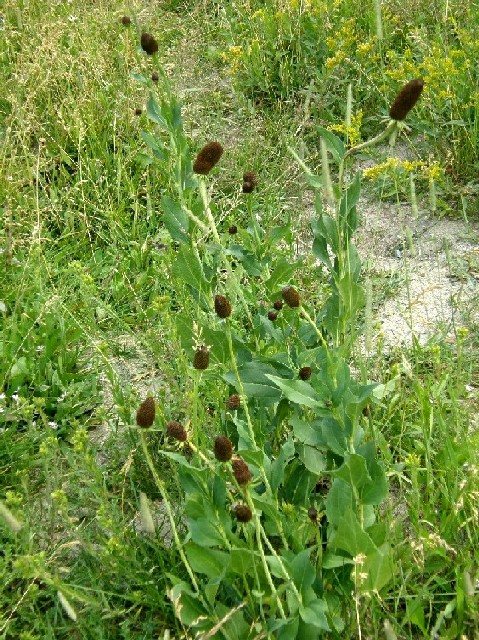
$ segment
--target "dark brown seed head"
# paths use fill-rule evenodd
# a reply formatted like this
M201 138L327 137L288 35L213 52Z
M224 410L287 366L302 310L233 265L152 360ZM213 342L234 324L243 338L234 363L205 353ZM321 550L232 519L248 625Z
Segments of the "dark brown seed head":
M141 36L141 46L144 51L149 55L155 54L158 50L158 43L154 37L150 33L143 32Z
M312 374L312 368L308 366L306 366L299 369L299 376L301 380L305 380L303 381L309 380Z
M187 433L184 427L179 422L175 421L169 421L166 426L168 436L172 438L181 442L185 442L187 439Z
M197 156L193 166L193 171L198 174L207 175L217 163L220 159L223 153L223 146L218 142L208 142L201 150Z
M412 80L405 85L397 95L390 108L389 114L391 119L398 121L404 120L409 112L415 105L419 99L423 90L424 84L424 80L421 78L417 78Z
M128 16L122 16L120 20L123 25L127 26L131 24L131 18Z
M228 232L230 235L234 235L236 234L238 230L236 225L231 225L228 230Z
M283 299L290 308L296 308L300 306L300 297L298 291L293 286L287 286L282 289L282 295Z
M225 296L221 295L216 295L214 303L215 309L216 314L221 318L227 318L231 315L232 309L231 304Z
M258 177L256 173L252 172L245 172L243 176L243 185L242 189L243 193L251 193L258 184Z
M151 427L155 419L155 402L152 396L148 396L141 404L137 411L136 416L136 421L137 425L143 428L147 428Z
M318 512L317 512L316 508L312 507L308 509L308 516L310 520L314 523L318 522L317 521Z
M252 512L250 508L246 505L242 504L238 504L233 509L236 517L238 521L244 523L249 522L252 518Z
M241 403L241 399L239 395L237 394L232 394L228 399L226 403L227 408L231 410L236 410L240 407Z
M231 441L227 436L220 435L215 439L214 448L214 453L215 457L218 461L225 462L231 459L233 451L233 446Z
M200 370L204 370L208 368L209 364L209 359L210 357L208 348L204 346L200 346L196 351L193 360L193 368Z
M278 313L275 311L269 311L267 316L269 320L273 322L277 319Z
M274 309L278 310L278 311L282 309L283 307L283 301L281 300L276 300L274 304Z
M158 82L159 78L159 76L157 72L153 72L151 76L152 81L154 82Z
M252 475L247 464L240 458L235 458L232 462L233 474L235 478L239 485L244 485L248 483L252 479Z
M140 116L142 113L142 109L138 107L136 108L135 109L135 115Z

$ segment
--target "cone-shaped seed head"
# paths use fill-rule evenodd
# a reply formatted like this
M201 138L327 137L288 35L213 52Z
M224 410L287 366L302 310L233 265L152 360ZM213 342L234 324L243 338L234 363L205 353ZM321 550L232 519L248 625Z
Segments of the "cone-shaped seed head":
M230 316L232 311L232 308L230 303L226 297L222 295L216 295L214 303L216 314L221 318L226 318Z
M419 99L423 90L424 84L424 80L421 78L417 78L412 80L405 85L397 95L390 108L389 114L391 119L398 121L404 120L409 112L415 105Z
M283 299L290 308L296 308L300 306L300 297L298 291L293 286L287 286L282 289L282 295Z
M308 515L309 519L313 522L316 522L317 520L318 513L316 509L317 508L311 507L308 511Z
M244 523L249 522L252 518L252 512L249 506L243 504L239 504L234 507L234 512L236 517L238 521Z
M214 448L214 453L215 457L218 461L225 462L231 459L233 451L233 446L231 441L227 436L220 435L215 439Z
M238 230L236 225L231 225L228 229L228 233L231 235L235 235L236 234Z
M268 319L273 322L277 319L278 313L275 311L269 311L268 314Z
M228 399L226 403L227 408L231 410L236 410L240 407L241 403L241 399L239 395L237 394L232 394Z
M251 193L258 184L258 177L256 173L252 172L245 172L243 176L243 185L242 189L243 193Z
M137 425L143 428L147 428L151 427L155 419L155 403L154 399L149 395L141 404L137 411L136 416L136 421Z
M154 37L150 33L143 32L141 36L141 47L148 55L152 55L158 51L158 43Z
M152 81L154 82L158 82L159 80L159 76L157 72L153 72L151 76Z
M120 20L123 25L127 26L131 24L131 19L130 17L125 15L126 16L122 16L122 17Z
M277 300L276 302L275 300L274 306L273 304L275 310L279 311L280 310L283 308L283 301L281 300Z
M239 485L244 485L248 483L252 479L252 475L247 464L240 458L235 458L232 462L233 474L235 478Z
M304 366L306 367L302 367L299 371L299 375L300 379L305 381L307 380L311 377L312 373L312 368L308 366Z
M196 350L193 360L193 368L200 370L204 370L208 368L209 364L209 357L210 359L209 350L205 346L201 346Z
M187 433L184 427L179 422L175 421L171 421L167 423L166 428L168 436L181 442L185 442L187 439Z
M207 175L217 163L220 159L223 153L223 146L218 142L208 142L201 150L197 156L193 166L193 171L198 174Z

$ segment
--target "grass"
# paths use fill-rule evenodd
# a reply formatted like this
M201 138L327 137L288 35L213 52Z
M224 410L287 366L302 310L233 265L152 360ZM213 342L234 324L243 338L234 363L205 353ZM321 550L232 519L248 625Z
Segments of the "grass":
M355 348L369 319L362 313L364 283L350 238L355 227L352 189L344 196L354 165L347 166L344 185L338 177L339 143L359 143L381 132L387 109L401 83L421 73L426 77L426 93L407 121L415 161L377 162L364 182L369 198L409 202L413 179L420 204L426 208L434 193L434 214L449 216L458 203L472 225L477 201L477 80L473 66L478 26L472 3L420 3L413 11L393 1L382 3L383 39L378 41L374 3L228 4L131 2L119 8L103 1L88 3L7 2L0 16L0 216L0 504L7 508L0 513L0 638L136 638L169 637L279 638L356 637L373 638L474 637L479 631L476 608L478 571L477 446L476 404L478 339L475 297L460 304L452 334L438 331L426 342L386 349L369 358ZM226 433L253 473L253 485L238 483L228 464L219 464L212 453L214 437ZM186 168L204 143L221 140L226 152L211 177L194 180ZM267 317L285 284L301 291L301 313L285 304L274 322ZM137 428L134 414L148 392L156 399L156 421L149 431ZM328 206L324 197L325 163L321 163L320 138L329 141L330 172L337 187ZM143 27L159 38L160 59L152 61L138 47ZM228 294L233 304L233 317L221 321L213 312L214 293ZM395 294L390 281L373 272L373 305ZM187 425L188 444L175 443L165 435L165 425L172 419ZM202 373L190 366L196 348L205 342L210 348L210 367ZM474 255L450 258L452 275L474 272ZM240 193L243 171L257 171L260 183L251 197ZM348 83L353 82L353 124L343 123ZM234 515L236 502L251 509L252 520L242 525ZM226 398L237 391L242 405L236 413L225 410ZM318 440L323 419L338 440ZM309 382L297 381L298 370L309 365L314 372ZM321 248L323 242L336 254L336 265L329 264ZM155 89L149 78L154 69L167 72ZM184 216L187 208L205 225L205 233ZM329 234L349 215L336 245ZM162 128L151 117L156 108L170 122ZM174 115L175 96L180 97L183 129ZM328 213L338 210L329 228L319 225ZM312 170L306 175L290 149ZM133 17L129 27L119 21L124 13Z

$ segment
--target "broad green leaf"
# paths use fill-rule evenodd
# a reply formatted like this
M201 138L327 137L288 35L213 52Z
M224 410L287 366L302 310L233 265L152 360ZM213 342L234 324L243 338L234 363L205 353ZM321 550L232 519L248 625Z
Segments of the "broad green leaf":
M150 120L154 122L164 129L168 131L168 124L167 122L161 113L160 108L153 94L150 94L149 98L147 102L146 111L147 116Z
M230 552L231 561L230 570L239 575L244 575L252 571L254 564L259 566L261 562L261 558L259 552L254 552L249 549L239 548L232 548Z
M205 574L210 578L218 578L225 574L228 569L230 561L230 557L229 553L217 550L205 548L204 546L200 546L190 541L184 547L190 565L194 572Z
M345 431L337 420L329 416L322 420L321 425L323 438L327 445L331 450L332 452L342 456L345 452L347 448L346 435Z
M301 618L304 622L320 629L328 631L330 628L327 621L326 614L328 611L327 603L321 599L316 599L308 604L307 606L300 606L299 611Z
M170 591L169 596L174 606L175 613L182 623L187 626L195 626L198 621L203 619L207 619L207 612L198 599L198 598L185 583L181 582L174 585Z
M283 481L286 467L289 462L295 455L295 449L293 440L290 436L282 446L278 456L271 466L270 485L273 492L275 492L282 483Z
M355 454L351 454L347 460L343 464L340 468L332 472L334 476L342 479L355 488L357 494L359 495L364 486L371 483L371 478L368 471L365 458L363 456Z
M319 134L324 140L328 149L331 153L336 163L339 163L343 157L345 153L345 148L344 144L335 134L317 124L317 130Z
M284 379L270 374L266 374L266 377L274 383L282 392L287 399L296 404L313 408L318 408L322 405L313 387L307 382L300 380L296 380Z
M209 284L205 277L201 263L195 251L190 246L182 245L179 250L173 266L173 274L184 282L188 284L194 289L203 293L209 291Z
M290 563L290 574L299 592L303 593L312 586L316 577L316 571L310 559L311 552L311 548L307 548L298 553Z
M328 550L323 557L322 565L323 569L331 569L343 567L349 564L349 565L354 564L354 561L350 558L334 554Z
M159 453L173 460L182 466L192 470L199 471L203 470L195 467L188 462L184 456L178 453L162 450L160 450Z
M333 526L337 527L344 513L354 508L354 498L351 486L343 480L339 478L335 478L329 491L326 500L326 513L328 520Z
M327 461L324 453L316 448L308 445L298 445L298 450L299 456L306 468L311 472L318 475L327 469Z
M130 77L134 80L140 82L145 85L149 84L148 83L147 78L142 74L135 72L130 72Z
M361 176L360 172L357 172L354 177L352 181L348 187L344 192L341 200L340 211L341 216L346 219L348 212L358 203L361 187Z
M329 543L329 547L342 549L350 554L354 557L359 554L368 555L375 552L377 549L369 535L363 530L352 508L349 508L338 521L337 528L332 538Z
M167 157L167 152L163 145L151 134L145 131L141 131L141 136L144 141L151 150L155 156L160 160L165 160Z
M363 586L364 590L379 591L390 581L394 573L394 565L393 558L388 545L383 545L381 548L368 555L363 565L362 570L368 576Z
M300 262L292 261L283 257L278 260L270 277L264 284L267 290L271 293L275 291L281 284L287 283L292 275L300 265Z
M325 445L325 441L322 434L321 424L320 421L311 421L303 420L297 416L293 416L289 421L289 423L293 428L294 435L299 442L305 444L313 446L318 446Z
M191 539L196 543L202 547L207 547L222 546L224 542L222 537L218 531L217 527L217 523L205 518L195 519L190 519L189 517L188 522Z
M190 219L179 204L167 196L162 196L161 200L161 204L163 211L163 221L172 239L177 242L189 242L189 237L188 233L189 231Z
M279 621L281 626L274 628L278 629L277 640L298 640L299 617L294 617L293 619L283 620Z

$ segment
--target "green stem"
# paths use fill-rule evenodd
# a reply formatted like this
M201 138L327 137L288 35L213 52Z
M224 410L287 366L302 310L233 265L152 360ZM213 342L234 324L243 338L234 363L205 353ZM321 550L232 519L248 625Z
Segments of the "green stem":
M156 485L162 497L163 502L165 506L176 546L180 555L182 561L187 571L193 586L196 592L199 593L198 584L184 552L179 538L170 504L168 498L167 491L157 472L150 454L144 432L140 429L140 436L142 447L146 461L154 479Z

